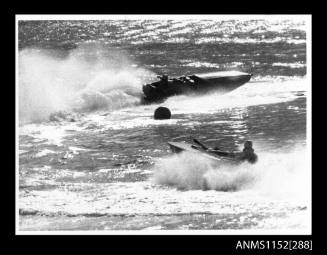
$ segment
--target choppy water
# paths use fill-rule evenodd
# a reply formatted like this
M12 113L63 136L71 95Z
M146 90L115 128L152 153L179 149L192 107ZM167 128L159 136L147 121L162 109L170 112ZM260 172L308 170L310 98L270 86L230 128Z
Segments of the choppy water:
M19 146L19 226L21 230L55 230L212 229L283 230L306 231L310 225L311 188L306 139L307 92L311 84L306 78L306 41L305 22L288 20L272 21L261 20L237 21L155 20L109 21L20 21L19 26ZM158 74L178 75L205 72L215 70L238 70L254 73L252 81L232 92L224 95L215 93L199 96L178 96L170 98L159 105L169 107L172 112L171 120L152 120L153 113L159 104L140 105L141 85L153 79ZM172 155L166 141L190 141L190 137L195 137L211 146L217 145L228 150L240 149L245 140L252 140L260 161L255 165L243 164L239 166L214 165L199 156L187 154ZM205 181L210 190L202 190Z

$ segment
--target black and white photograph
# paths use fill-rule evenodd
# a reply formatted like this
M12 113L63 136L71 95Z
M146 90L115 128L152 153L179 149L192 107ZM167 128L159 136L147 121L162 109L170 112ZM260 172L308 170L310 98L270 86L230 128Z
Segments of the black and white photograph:
M16 167L15 228L18 235L66 234L108 235L312 235L311 98L312 89L311 50L311 15L258 14L176 15L147 14L139 15L66 15L16 14L15 18L16 84Z

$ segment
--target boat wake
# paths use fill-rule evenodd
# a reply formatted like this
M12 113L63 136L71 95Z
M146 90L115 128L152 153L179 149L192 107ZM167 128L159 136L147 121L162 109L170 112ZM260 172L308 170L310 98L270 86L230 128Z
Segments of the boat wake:
M253 167L245 163L240 166L232 166L223 164L218 166L213 164L210 160L192 153L184 152L183 153L159 160L155 165L154 172L153 181L158 184L173 186L183 190L187 190L200 189L204 190L233 191L243 189L252 184L256 179L256 172Z
M185 114L186 113L192 114L193 113L215 113L222 109L227 109L252 106L278 103L291 101L306 94L308 83L306 79L301 78L297 78L285 80L277 79L275 76L275 80L266 80L247 83L239 88L226 94L221 94L218 92L213 92L205 95L179 96L170 98L161 105L163 105L169 108L175 113Z
M78 112L89 112L101 110L113 110L134 105L140 103L140 97L142 93L141 86L147 78L151 76L151 72L136 66L127 56L126 52L115 50L96 44L92 45L86 44L70 52L67 56L62 56L63 52L35 49L25 49L19 52L19 114L21 123L32 122L37 122L47 120L51 114L61 111Z
M159 159L154 166L153 181L157 184L172 186L182 190L206 190L229 191L254 190L261 193L284 196L293 196L300 197L304 194L310 194L308 178L311 176L307 169L307 157L305 149L301 148L295 148L292 152L282 153L276 153L258 152L259 160L257 164L243 163L239 165L233 166L223 163L214 165L210 160L193 153L185 152L165 158Z

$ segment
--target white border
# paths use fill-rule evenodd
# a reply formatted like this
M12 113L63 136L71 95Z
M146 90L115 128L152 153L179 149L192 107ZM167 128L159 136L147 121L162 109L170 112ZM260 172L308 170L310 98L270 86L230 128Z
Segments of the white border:
M253 14L255 15L242 14L234 15L236 14L224 15L183 15L185 14L177 15L179 14L173 15L169 14L163 15L144 14L132 15L128 14L106 15L91 15L87 14L83 15L82 14L74 15L42 15L37 14L33 15L16 15L16 19L23 20L141 20L139 19L146 20L233 20L231 19L239 20L250 20L259 19L270 20L274 20L278 21L282 19L290 19L294 21L299 21L308 20L310 15L292 15L270 14L269 15L263 14Z
M15 67L15 85L16 93L15 97L16 103L15 118L16 122L15 143L16 148L15 155L16 170L15 189L15 234L18 235L105 235L277 235L312 235L312 142L312 128L311 124L312 112L312 30L312 15L145 15L140 15L16 15L15 20L15 48L16 52ZM294 229L286 230L126 230L109 231L103 230L95 231L91 230L85 231L23 231L19 230L19 209L18 205L19 193L19 134L19 120L18 116L19 110L19 95L18 76L19 72L18 57L18 21L21 20L120 20L123 19L131 20L136 19L156 19L160 20L164 19L183 20L202 20L206 19L215 20L228 20L233 19L242 20L259 19L272 20L289 19L302 21L306 21L306 43L307 65L307 80L310 85L307 92L307 144L308 166L311 170L310 173L311 191L310 189L311 206L308 210L311 220L309 228L304 230L295 230L301 233L294 233Z
M309 85L307 99L307 108L306 112L307 116L306 124L307 134L307 145L306 143L307 149L307 169L311 169L310 174L309 180L311 184L310 194L309 194L311 201L311 205L308 209L309 214L311 219L310 228L310 232L312 235L312 190L313 186L312 177L312 16L310 15L306 20L306 45L307 67L307 80Z
M19 110L19 90L18 81L19 81L18 77L19 73L18 66L18 33L18 20L16 16L15 23L15 226L16 234L19 234L19 206L18 202L19 198L19 120L18 116Z
M288 235L292 236L309 235L311 234L295 233L294 234L294 230L232 230L95 230L97 231L92 230L80 231L81 230L71 231L72 230L66 231L59 230L47 231L19 231L19 235L72 235L213 235L222 236L245 235L243 236L260 235L264 236L267 235Z

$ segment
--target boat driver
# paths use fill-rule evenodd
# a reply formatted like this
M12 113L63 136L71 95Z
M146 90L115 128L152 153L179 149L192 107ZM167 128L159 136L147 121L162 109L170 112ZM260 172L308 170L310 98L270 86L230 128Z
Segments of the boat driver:
M168 82L168 75L163 75L160 77L161 81Z
M219 148L209 149L209 151L216 154L220 156L230 157L240 161L247 161L252 164L257 162L258 158L258 157L254 152L253 145L252 141L247 141L244 143L244 147L242 152L228 152L220 151Z
M258 157L254 152L253 145L252 141L247 141L244 143L244 147L242 152L235 153L235 158L239 160L243 161L247 160L249 163L256 163L258 159Z
M160 80L161 81L157 82L156 87L161 88L166 88L168 85L168 76L166 75L159 75L161 76L157 76Z

